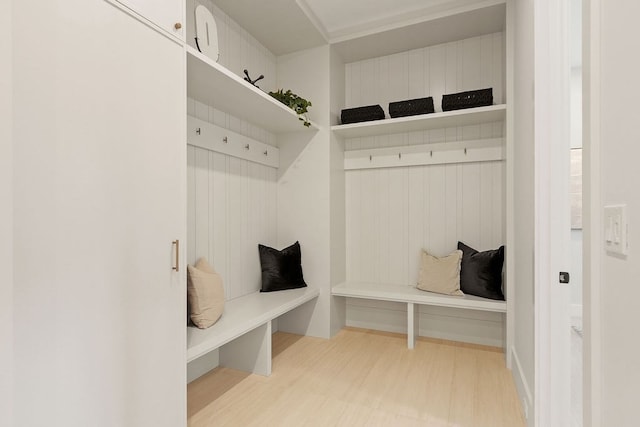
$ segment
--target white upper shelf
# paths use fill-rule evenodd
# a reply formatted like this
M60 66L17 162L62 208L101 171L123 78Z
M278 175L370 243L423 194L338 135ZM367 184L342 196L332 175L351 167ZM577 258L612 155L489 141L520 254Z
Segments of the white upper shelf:
M345 138L356 138L400 133L472 125L504 121L506 113L506 104L443 112L396 118L357 123L342 125L336 125L331 128L334 133Z
M248 83L232 72L199 52L191 46L187 46L187 90L188 96L196 100L215 107L274 133L300 132L309 129L318 130L317 125L312 122L310 128L305 128L295 112L266 93Z
M417 13L415 17L404 22L390 25L380 25L375 28L338 37L332 37L330 41L334 50L338 52L343 61L347 63L385 56L397 53L504 31L506 24L506 4L504 0L485 0L481 6L474 2L465 1L468 5L455 8L447 7L449 3L444 3L437 7L427 8L424 15Z

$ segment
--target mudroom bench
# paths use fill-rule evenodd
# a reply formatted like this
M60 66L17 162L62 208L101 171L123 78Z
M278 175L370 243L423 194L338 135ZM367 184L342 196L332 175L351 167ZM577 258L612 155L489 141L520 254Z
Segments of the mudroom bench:
M272 321L282 315L318 297L320 291L316 288L307 287L296 289L264 293L255 292L226 302L222 316L212 327L205 329L199 329L195 327L187 327L187 363L195 361L215 350L219 349L219 365L257 374L267 376L271 375L272 349L271 341L272 335Z
M419 290L411 286L403 285L346 282L332 287L332 295L343 297L407 303L407 332L408 348L413 350L419 329L418 311L416 305L427 305L495 312L506 313L507 309L506 302L468 295L462 296L450 296Z

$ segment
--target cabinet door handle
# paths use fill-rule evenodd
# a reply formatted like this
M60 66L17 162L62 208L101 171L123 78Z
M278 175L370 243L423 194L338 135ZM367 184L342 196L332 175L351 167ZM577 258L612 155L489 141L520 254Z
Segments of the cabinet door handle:
M178 272L180 271L180 267L179 262L180 262L179 249L180 245L179 244L179 240L174 240L172 243L173 246L175 246L175 264L172 268L173 271L174 269L177 273Z
M174 28L177 30L181 29L182 28L182 24L179 22L178 22L174 24Z

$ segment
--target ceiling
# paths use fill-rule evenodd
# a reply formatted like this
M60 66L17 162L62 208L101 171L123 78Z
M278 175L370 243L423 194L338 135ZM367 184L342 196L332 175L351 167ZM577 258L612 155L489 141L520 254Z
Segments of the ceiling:
M442 17L454 10L460 13L473 8L504 4L504 0L214 0L217 6L230 16L251 34L259 40L273 53L278 56L330 43L334 44L385 31L390 31ZM454 24L477 26L479 24L467 21ZM490 21L504 20L504 14ZM496 26L490 23L491 28Z
M415 14L434 7L449 3L456 3L452 0L331 0L301 0L300 3L306 3L317 19L330 39L332 35L343 34L355 31L364 27L377 26L382 22L386 23L390 20L403 20L406 16Z

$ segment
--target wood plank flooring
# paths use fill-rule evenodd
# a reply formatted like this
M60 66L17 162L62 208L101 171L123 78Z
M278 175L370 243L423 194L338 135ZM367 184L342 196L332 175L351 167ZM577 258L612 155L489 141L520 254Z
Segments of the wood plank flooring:
M278 332L273 337L273 374L268 378L223 368L218 368L188 385L188 427L227 426L385 426L516 427L525 426L511 373L506 369L501 349L419 338L414 351L406 348L406 336L351 328L346 328L331 340L300 336Z

